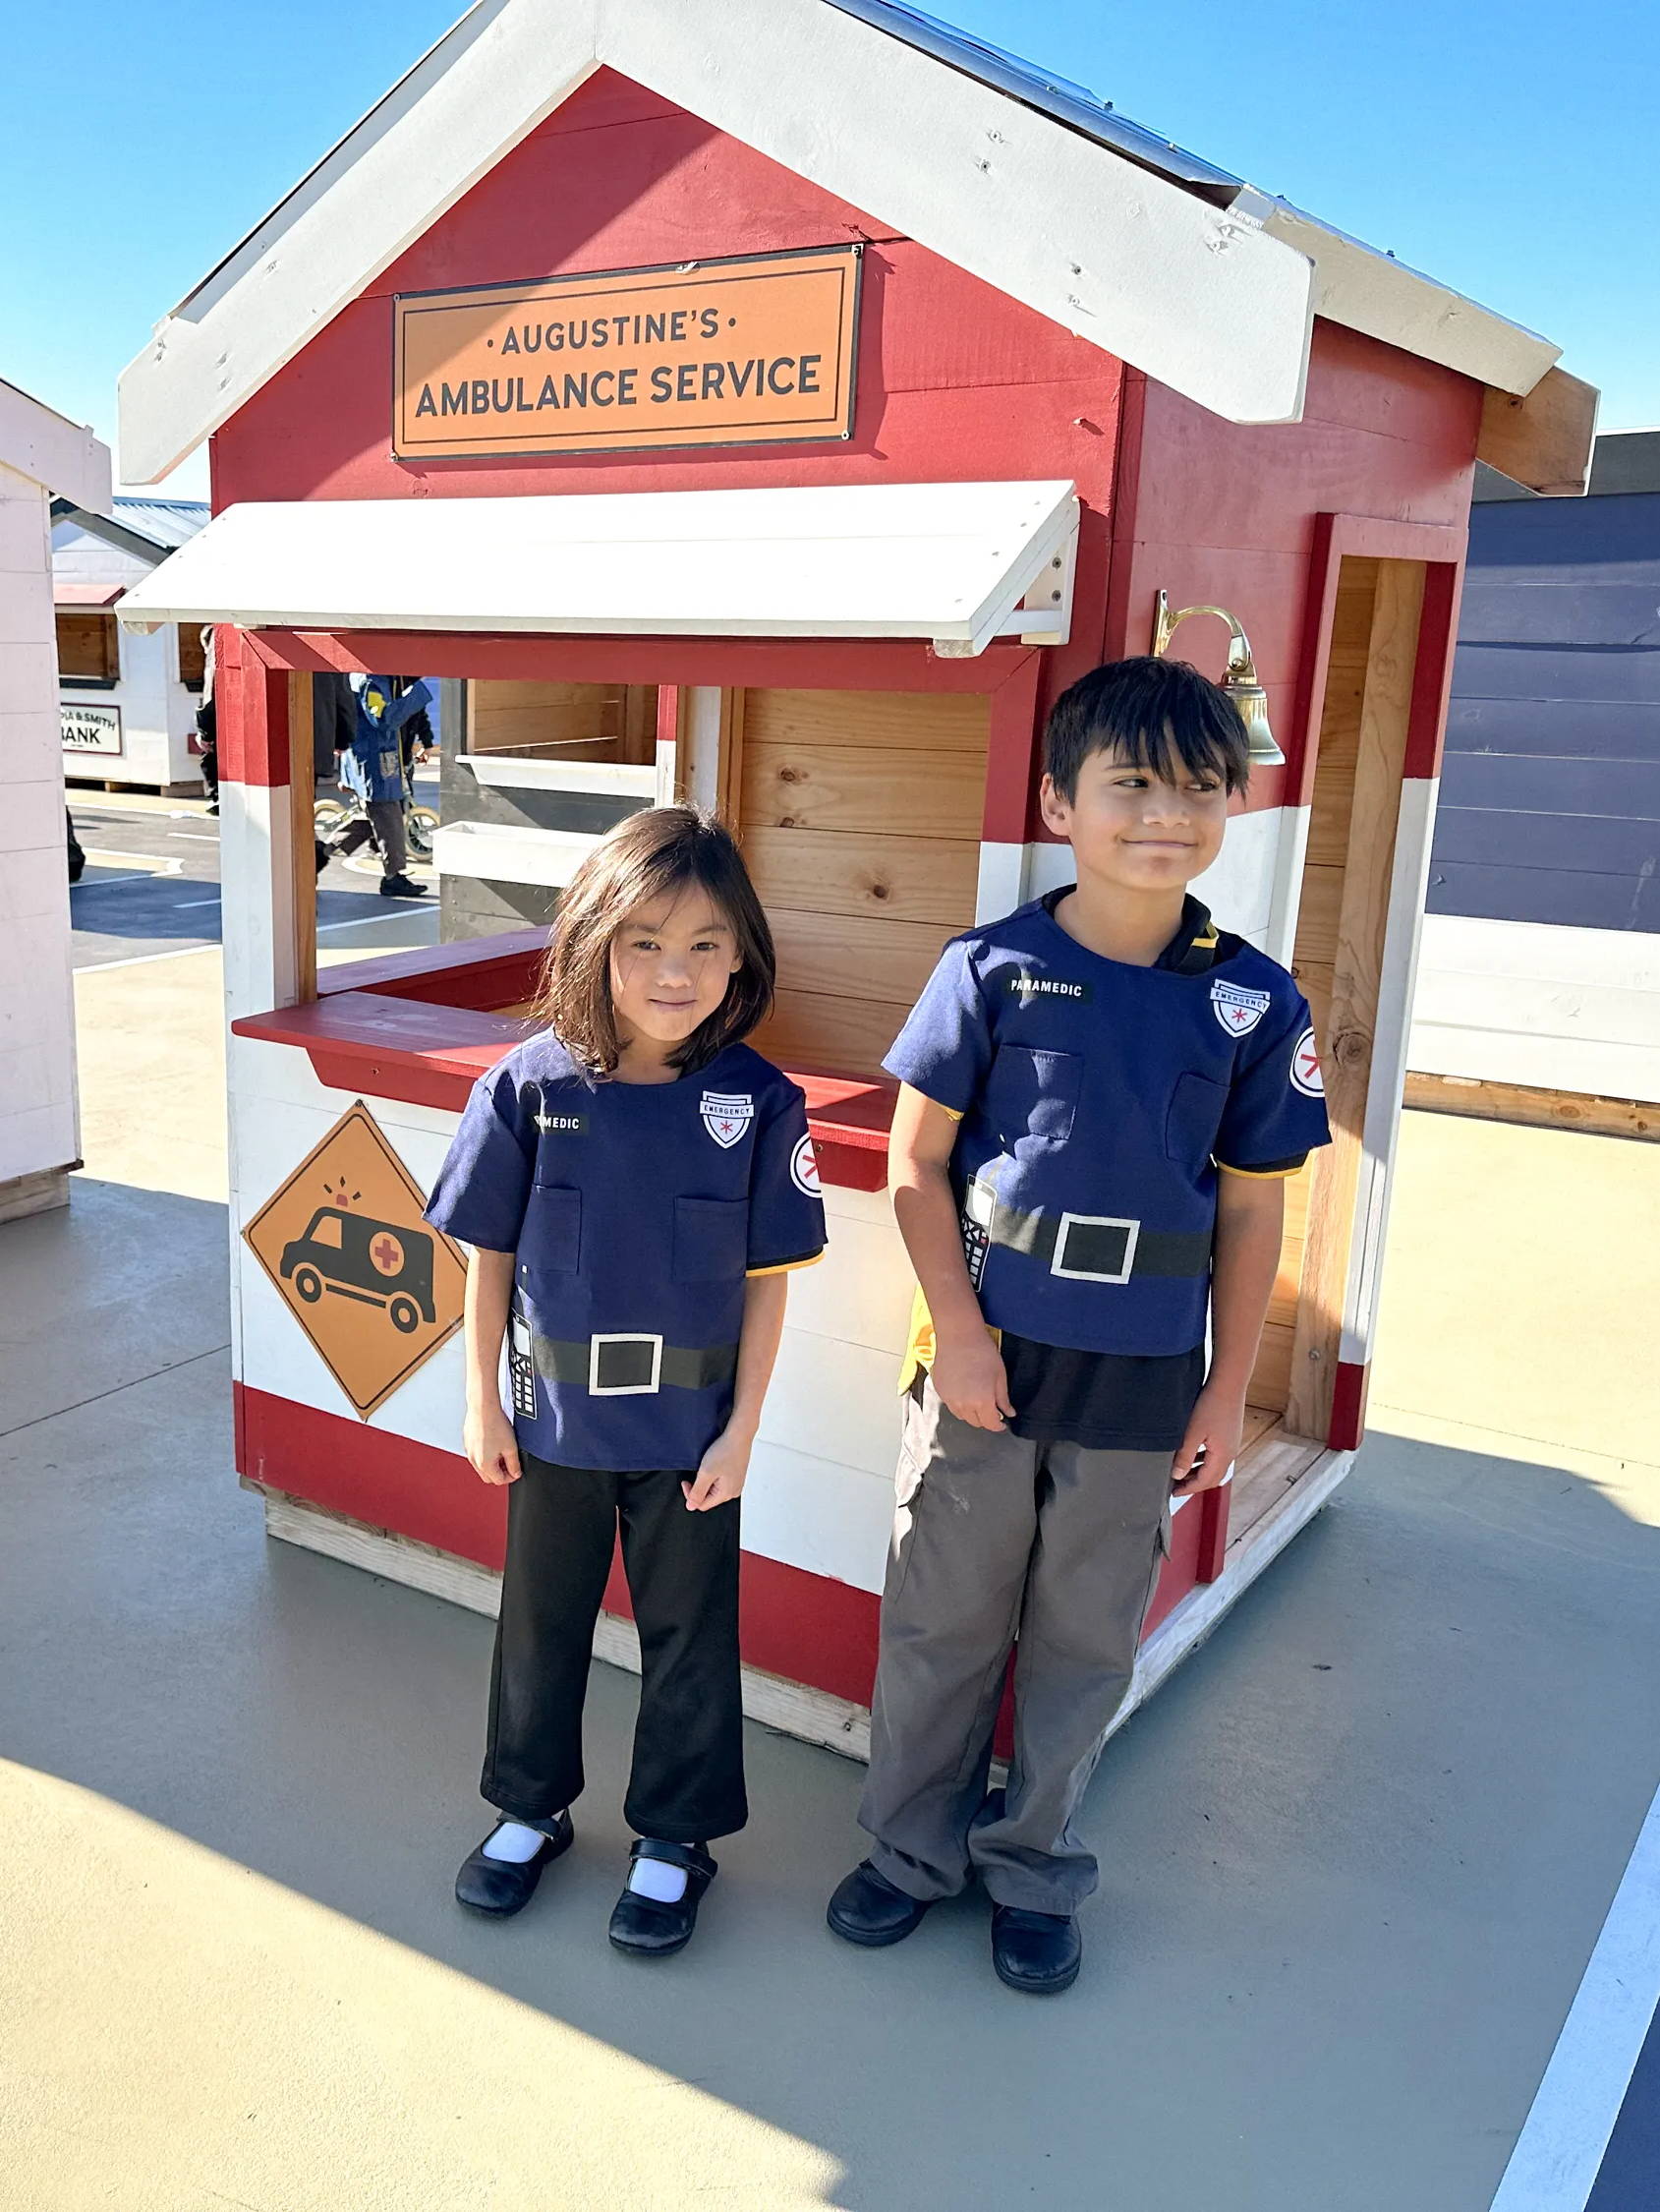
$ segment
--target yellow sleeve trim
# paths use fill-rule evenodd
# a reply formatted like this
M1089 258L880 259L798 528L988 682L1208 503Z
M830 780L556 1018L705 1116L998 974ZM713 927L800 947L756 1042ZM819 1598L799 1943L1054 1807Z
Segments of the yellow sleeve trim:
M924 1090L918 1085L905 1083L904 1087L911 1089L918 1095L946 1115L951 1121L960 1122L964 1117L964 1110L952 1109Z
M1262 1170L1255 1171L1234 1167L1219 1160L1215 1163L1223 1173L1252 1180L1288 1180L1301 1172L1302 1162L1293 1168Z
M898 1387L899 1394L904 1395L911 1387L918 1372L931 1370L936 1349L934 1324L925 1295L918 1284L914 1291L906 1351L902 1362ZM995 1342L1001 1344L1001 1330L994 1328L990 1331Z
M822 1251L807 1257L771 1266L746 1269L746 1278L753 1279L794 1271L817 1264L824 1255Z

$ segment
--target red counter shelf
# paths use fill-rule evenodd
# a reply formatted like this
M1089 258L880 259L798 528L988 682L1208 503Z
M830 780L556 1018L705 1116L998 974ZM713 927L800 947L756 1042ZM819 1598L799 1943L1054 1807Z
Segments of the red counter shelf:
M233 1034L304 1049L320 1082L331 1089L460 1112L476 1079L527 1034L531 1026L516 1010L531 996L545 936L539 930L350 963L319 974L315 1001L234 1019ZM826 1072L790 1071L804 1089L822 1181L844 1188L875 1193L886 1185L887 1141L897 1085Z

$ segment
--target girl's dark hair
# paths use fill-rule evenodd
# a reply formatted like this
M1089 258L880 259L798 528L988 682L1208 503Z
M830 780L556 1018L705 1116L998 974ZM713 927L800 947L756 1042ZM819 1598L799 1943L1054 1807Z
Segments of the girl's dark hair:
M550 1028L578 1061L597 1077L612 1075L621 1056L609 982L612 939L627 913L673 899L688 886L705 890L733 932L742 966L731 976L722 1004L668 1057L669 1064L693 1072L750 1033L772 1010L776 960L769 925L734 840L716 818L694 805L680 804L640 810L617 824L582 861L562 895L530 1015Z
M1045 768L1063 798L1074 801L1079 772L1085 759L1096 751L1113 751L1159 780L1173 784L1181 774L1216 776L1231 793L1244 788L1249 773L1247 733L1239 712L1226 692L1186 663L1147 655L1103 665L1074 682L1054 704L1045 734Z

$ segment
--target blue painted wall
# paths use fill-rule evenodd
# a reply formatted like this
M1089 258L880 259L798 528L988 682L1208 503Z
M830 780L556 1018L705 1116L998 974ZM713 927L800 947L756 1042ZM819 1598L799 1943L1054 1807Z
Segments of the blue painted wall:
M1596 472L1586 498L1498 498L1474 505L1427 908L1431 912L1660 933L1660 489L1598 495Z

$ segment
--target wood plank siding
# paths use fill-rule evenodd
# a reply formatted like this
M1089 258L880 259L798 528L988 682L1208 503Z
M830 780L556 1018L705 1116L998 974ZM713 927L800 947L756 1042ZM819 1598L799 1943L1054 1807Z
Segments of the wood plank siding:
M758 1048L793 1066L874 1075L946 939L973 921L985 786L989 711L983 696L752 689L745 693L737 821L747 860L773 926L778 954L778 996L773 1017L757 1035Z

